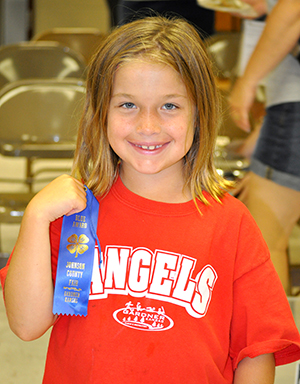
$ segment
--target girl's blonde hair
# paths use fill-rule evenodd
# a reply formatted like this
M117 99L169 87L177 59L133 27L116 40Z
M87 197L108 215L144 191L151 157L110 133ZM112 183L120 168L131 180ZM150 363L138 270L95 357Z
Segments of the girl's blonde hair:
M93 57L88 74L86 102L78 133L77 146L75 153L73 169L73 175L84 180L88 187L96 194L104 194L108 192L117 176L119 159L110 146L107 136L107 115L112 92L114 76L117 69L122 63L131 61L138 57L171 66L180 74L187 88L189 94L196 107L194 126L194 139L191 147L184 159L184 172L186 185L190 190L194 199L199 199L207 203L202 191L207 190L217 201L231 185L216 172L213 159L215 143L218 131L220 119L220 100L210 62L201 38L197 30L186 21L180 18L155 16L137 20L117 28L107 37Z

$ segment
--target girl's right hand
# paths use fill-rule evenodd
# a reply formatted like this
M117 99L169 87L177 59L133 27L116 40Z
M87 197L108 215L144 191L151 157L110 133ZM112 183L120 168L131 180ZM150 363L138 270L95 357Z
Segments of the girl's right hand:
M35 195L26 208L27 213L37 216L41 219L46 221L49 223L64 215L68 216L82 211L86 206L86 193L84 189L84 185L78 180L68 175L62 175L55 179L39 192Z
M51 244L49 234L49 223L64 215L69 215L82 211L86 206L86 195L83 184L69 175L62 175L54 180L33 197L26 209L22 221L18 238L11 260L5 284L5 296L7 313L10 326L14 333L23 340L33 340L41 336L53 324L57 317L52 313L53 297L53 288L51 254Z

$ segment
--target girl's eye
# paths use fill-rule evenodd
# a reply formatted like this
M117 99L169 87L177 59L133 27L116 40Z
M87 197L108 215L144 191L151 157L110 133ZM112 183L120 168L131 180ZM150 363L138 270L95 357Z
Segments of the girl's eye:
M127 103L124 103L120 106L127 109L132 109L136 107L134 103L130 102L125 102Z
M177 108L174 104L170 103L165 103L167 104L163 105L163 109L170 110L176 109Z

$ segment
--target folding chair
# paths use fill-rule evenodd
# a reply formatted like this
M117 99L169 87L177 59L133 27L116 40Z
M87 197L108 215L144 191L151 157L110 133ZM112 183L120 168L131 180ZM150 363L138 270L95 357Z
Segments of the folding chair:
M38 79L34 80L24 80L12 83L4 87L0 92L0 153L4 156L27 158L27 171L25 179L21 180L7 179L0 181L11 182L25 182L31 193L33 184L36 180L37 173L48 172L53 172L53 168L48 167L35 173L32 168L33 162L39 159L64 159L73 157L77 132L77 128L82 110L85 93L85 84L81 81L73 79L58 80L54 79L43 80Z
M205 40L206 45L208 53L212 60L214 64L216 71L216 75L221 78L233 79L236 75L235 71L238 60L239 50L241 35L239 32L225 32L223 33L217 33L211 36Z
M19 224L28 203L34 195L32 188L34 183L41 182L49 182L52 178L37 178L40 174L61 173L71 170L58 167L53 167L51 159L71 159L74 153L77 128L83 105L85 93L85 84L81 81L73 79L66 79L62 80L54 79L42 80L37 79L33 80L24 80L11 83L0 90L0 152L2 156L17 157L25 157L27 164L27 172L24 178L16 179L13 174L8 178L0 178L0 182L9 184L20 183L27 186L28 192L22 193L0 193L0 224ZM40 159L49 159L47 166L37 170L33 171L33 163ZM8 255L3 253L0 235L0 264L6 262Z
M26 207L29 202L34 195L33 193L23 193L25 194L17 193L1 193L0 196L0 268L4 267L7 261L10 252L4 252L2 242L2 237L1 224L20 224ZM10 233L13 231L10 225Z
M71 48L75 51L81 53L85 59L87 64L89 62L93 54L99 45L107 35L96 28L54 28L42 32L33 37L31 41L56 41L62 44Z
M24 42L0 47L0 89L6 84L21 80L38 78L42 79L53 78L61 79L68 78L77 78L84 79L86 75L86 64L84 58L78 53L69 48L59 44L58 42L43 42Z

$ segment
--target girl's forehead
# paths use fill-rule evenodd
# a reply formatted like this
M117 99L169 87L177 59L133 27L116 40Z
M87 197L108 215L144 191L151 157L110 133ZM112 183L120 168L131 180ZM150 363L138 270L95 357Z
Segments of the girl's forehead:
M115 73L114 78L114 85L122 81L123 83L125 78L127 83L131 83L138 80L142 80L146 83L153 81L169 84L172 83L180 86L186 88L185 82L184 82L180 73L171 66L164 63L158 62L152 60L142 59L138 59L136 60L122 63L118 68Z
M153 72L160 72L164 74L160 77L159 84L163 83L169 86L172 82L174 91L177 86L177 91L181 89L181 92L186 93L189 99L196 104L196 100L194 96L193 91L190 87L193 87L193 82L185 79L179 71L170 64L161 60L155 60L152 56L150 57L142 55L137 55L139 56L124 60L120 63L116 69L112 81L112 92L111 97L118 90L120 89L119 84L128 84L137 86L136 78L137 80L137 72L143 72L144 68L146 73L153 69ZM146 80L150 81L146 74L144 79L142 88L144 88Z
M172 72L175 77L180 81L185 82L182 76L179 71L170 64L165 62L161 60L155 60L154 58L145 56L138 56L129 60L125 60L120 63L116 68L114 75L113 82L115 81L116 77L120 72L124 73L125 72L133 74L137 71L145 71L145 74L149 69L157 72L164 71Z

